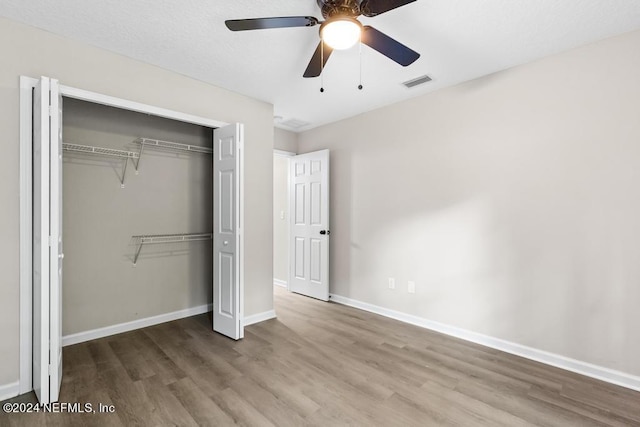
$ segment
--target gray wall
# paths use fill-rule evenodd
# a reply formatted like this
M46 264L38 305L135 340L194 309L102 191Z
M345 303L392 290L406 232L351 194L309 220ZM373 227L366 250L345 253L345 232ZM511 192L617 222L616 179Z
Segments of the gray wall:
M3 273L0 292L0 386L18 381L19 351L19 75L34 77L44 75L59 79L62 84L182 112L227 122L241 121L245 126L245 316L267 311L273 309L272 282L272 226L273 109L271 105L122 56L53 35L0 17L0 51L3 55L0 70L0 131L3 154L0 158L0 168L3 172L3 178L0 182L0 200L3 206L0 215L0 269Z
M632 374L640 375L640 244L640 119L640 54L640 32L634 32L328 125L299 134L299 153L331 148L331 289L333 293ZM407 294L408 280L417 281L416 295ZM396 290L388 290L387 277L396 277Z
M273 262L274 278L286 282L288 281L289 251L289 208L288 199L289 189L288 172L289 162L288 157L280 155L274 155L273 190L274 199L273 204L273 216L274 220L273 229L273 240L274 244L273 255Z
M130 160L125 177L125 189L120 188L123 160L70 152L64 152L63 187L63 243L65 252L63 286L63 335L75 333L206 304L212 302L212 241L150 245L142 248L136 268L131 262L136 248L131 235L210 232L212 228L212 156L146 148L143 153L138 176ZM65 98L63 102L63 138L64 142L125 150L138 151L140 146L132 143L138 136L212 147L212 129L147 115Z

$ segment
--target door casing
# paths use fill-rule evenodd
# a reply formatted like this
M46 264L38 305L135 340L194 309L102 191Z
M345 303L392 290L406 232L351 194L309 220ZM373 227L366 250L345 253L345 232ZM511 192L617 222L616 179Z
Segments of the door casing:
M290 158L296 156L296 153L283 150L275 149L273 150L274 158L279 157L283 157L287 159L287 170L288 172ZM273 280L275 286L281 286L286 287L287 290L290 291L290 282L289 278L290 264L290 257L288 251L286 259L287 270L287 275L286 286L280 283L276 283L275 274ZM289 194L290 180L289 173L287 173L287 180L286 187L287 191L286 198L287 202L286 211L287 218L290 214L289 199ZM290 243L289 239L290 233L290 222L287 220L286 222L287 236L287 247L290 252ZM274 216L274 224L276 220Z

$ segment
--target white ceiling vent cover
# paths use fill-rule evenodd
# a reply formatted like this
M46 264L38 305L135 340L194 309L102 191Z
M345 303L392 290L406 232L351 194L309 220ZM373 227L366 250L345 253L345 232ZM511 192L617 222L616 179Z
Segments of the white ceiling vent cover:
M298 129L306 126L310 124L309 122L305 122L305 121L293 118L280 122L280 125L288 127L294 129Z
M424 75L404 82L402 83L405 87L410 88L426 83L432 80L428 75Z

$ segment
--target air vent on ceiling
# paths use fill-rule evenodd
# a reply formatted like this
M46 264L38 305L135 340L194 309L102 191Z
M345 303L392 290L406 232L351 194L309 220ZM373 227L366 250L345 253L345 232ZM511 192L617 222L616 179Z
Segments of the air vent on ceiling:
M306 126L310 124L309 122L306 122L298 119L292 118L281 122L280 121L280 125L288 127L294 129L298 129Z
M428 82L432 80L428 75L424 75L424 76L419 77L403 82L402 84L408 88L411 88Z

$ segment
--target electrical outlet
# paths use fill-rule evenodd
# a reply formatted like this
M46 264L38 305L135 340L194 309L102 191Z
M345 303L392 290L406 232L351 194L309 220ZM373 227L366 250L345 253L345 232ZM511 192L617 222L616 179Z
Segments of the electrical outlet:
M415 282L413 281L409 281L408 284L408 293L410 293L415 294L416 290L415 289Z
M395 280L394 278L390 278L389 277L388 282L389 289L395 289Z

